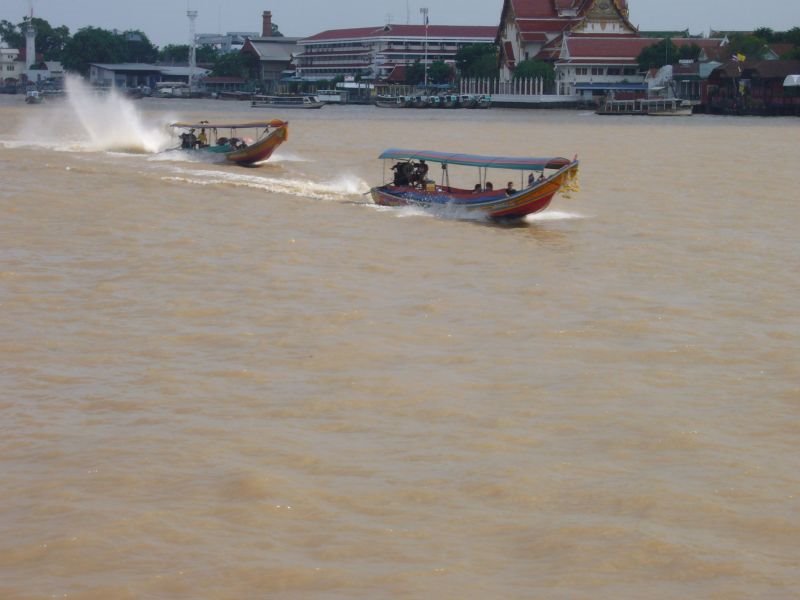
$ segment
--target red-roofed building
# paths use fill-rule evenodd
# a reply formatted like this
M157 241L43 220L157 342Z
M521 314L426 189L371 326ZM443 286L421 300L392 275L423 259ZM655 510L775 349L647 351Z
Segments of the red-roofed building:
M394 74L395 79L404 71L397 68L411 65L417 61L431 63L437 61L454 64L456 52L465 45L480 43L493 43L497 29L492 26L405 25L388 24L381 27L371 27L331 30L325 31L299 41L299 53L294 60L297 78L308 81L330 80L338 76L360 76L365 79L384 80Z
M591 96L604 94L615 89L638 90L642 94L646 94L645 74L640 72L637 59L642 50L663 40L659 37L643 37L630 21L627 0L505 0L496 41L500 49L500 81L512 80L515 67L522 61L534 59L549 62L555 67L556 94ZM677 46L696 44L701 48L701 61L717 55L725 43L725 39L706 39L684 38L671 40Z
M520 61L534 59L553 61L558 59L563 39L569 35L580 35L596 37L638 37L637 29L628 20L627 0L505 0L496 40L500 50L501 81L511 79L515 67Z

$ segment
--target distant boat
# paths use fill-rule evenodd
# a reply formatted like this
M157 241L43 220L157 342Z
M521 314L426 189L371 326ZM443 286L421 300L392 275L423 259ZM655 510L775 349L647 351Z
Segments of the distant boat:
M173 129L184 131L181 135L182 143L176 150L191 153L201 153L213 156L225 161L247 166L267 160L273 153L275 149L288 139L288 122L276 119L270 121L237 123L216 123L205 121L195 122L177 122L170 125ZM238 136L239 129L251 129L256 131L257 139L253 140ZM204 144L200 143L199 136L193 132L200 130L210 136ZM219 130L228 131L228 136L219 135Z
M317 100L326 104L345 104L347 101L347 92L343 92L333 89L328 89L324 90L318 90L315 95Z
M410 100L405 96L384 96L378 95L375 101L376 106L387 108L402 108L409 107L411 104Z
M574 189L579 163L576 156L572 160L560 157L540 158L484 156L438 152L421 150L389 149L380 154L381 159L399 161L391 168L394 172L393 181L371 189L371 196L376 204L390 206L403 206L410 205L428 209L451 209L484 215L492 220L513 220L544 210L558 191L564 189ZM520 190L493 189L486 179L486 172L488 168L521 171L529 171L528 186ZM451 187L450 182L450 169L453 164L478 168L479 182L473 189ZM442 181L440 185L428 179L426 162L442 164Z
M312 109L318 109L326 104L320 101L315 95L280 95L276 96L254 95L251 104L252 107L270 107L289 108Z
M31 90L26 93L25 102L29 104L37 104L42 103L43 99L43 95L39 91Z
M692 116L693 108L689 101L676 98L645 98L620 100L611 98L606 98L601 102L596 111L597 115L635 115L658 116Z

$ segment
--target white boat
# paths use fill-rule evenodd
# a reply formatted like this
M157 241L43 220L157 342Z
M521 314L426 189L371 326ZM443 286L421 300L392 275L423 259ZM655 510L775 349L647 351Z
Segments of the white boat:
M317 96L309 95L293 95L277 96L255 95L251 103L251 107L268 107L287 108L310 109L320 109L325 103L320 101Z
M691 102L677 98L647 98L618 100L607 98L597 107L596 114L601 115L636 115L659 116L690 116L694 113Z

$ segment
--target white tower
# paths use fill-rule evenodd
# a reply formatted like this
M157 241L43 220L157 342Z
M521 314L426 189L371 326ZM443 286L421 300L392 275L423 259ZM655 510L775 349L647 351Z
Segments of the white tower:
M189 73L188 80L190 91L194 91L195 87L196 52L196 38L195 21L198 15L198 11L194 10L188 10L187 14L190 24L189 64Z
M35 43L36 35L36 30L32 23L33 15L33 1L31 0L29 2L30 11L29 14L29 18L25 28L26 46L26 72L28 72L28 76L30 79L30 71L36 59L36 47Z

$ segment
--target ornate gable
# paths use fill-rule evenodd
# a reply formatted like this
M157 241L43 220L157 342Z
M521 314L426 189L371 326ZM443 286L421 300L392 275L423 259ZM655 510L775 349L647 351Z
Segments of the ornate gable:
M637 30L628 19L628 13L627 0L594 0L586 4L584 18L581 23L571 30L575 33L606 34L618 35L637 34Z

